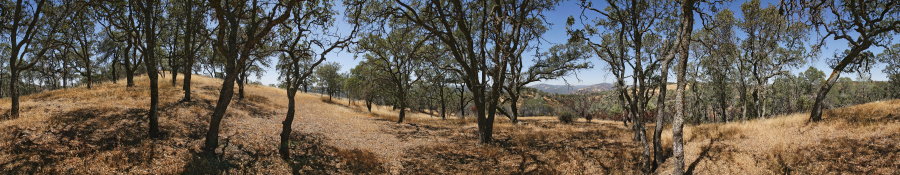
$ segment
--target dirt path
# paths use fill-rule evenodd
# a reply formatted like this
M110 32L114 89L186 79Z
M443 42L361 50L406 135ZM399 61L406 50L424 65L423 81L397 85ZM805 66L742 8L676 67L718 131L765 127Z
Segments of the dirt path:
M400 124L375 118L365 113L344 106L326 103L321 101L319 96L304 94L299 94L299 117L295 122L294 128L301 132L324 134L332 145L343 149L358 149L372 152L380 156L386 164L387 168L391 174L398 174L402 168L401 159L405 153L404 150L411 148L435 143L441 140L440 138L428 137L422 138L400 139L397 135L404 127L397 127L407 124ZM346 101L337 101L339 102L346 103Z

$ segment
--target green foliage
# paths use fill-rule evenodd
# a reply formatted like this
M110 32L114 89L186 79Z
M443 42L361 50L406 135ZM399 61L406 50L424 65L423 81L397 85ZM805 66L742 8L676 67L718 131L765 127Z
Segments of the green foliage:
M519 107L519 111L522 116L537 116L552 115L553 109L543 98L539 97L535 97L533 98L528 98L523 101L520 109Z
M325 63L317 68L315 72L316 76L318 79L317 85L321 87L323 91L330 96L334 96L341 91L343 80L343 76L339 73L340 65L337 63Z
M568 124L574 122L575 118L576 115L570 111L566 110L562 110L564 111L557 113L557 118L560 122Z

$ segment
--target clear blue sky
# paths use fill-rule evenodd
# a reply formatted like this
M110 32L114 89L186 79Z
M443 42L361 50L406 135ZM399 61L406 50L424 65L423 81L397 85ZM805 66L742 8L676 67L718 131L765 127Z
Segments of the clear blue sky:
M551 24L549 31L543 35L545 41L550 43L541 43L541 49L544 50L555 44L566 42L568 38L565 29L565 21L570 16L575 16L578 21L577 16L581 14L581 9L577 4L581 2L577 0L568 0L560 3L555 10L544 13ZM542 83L560 85L566 84L577 85L582 85L604 83L612 82L614 79L611 74L606 71L606 66L598 58L594 57L590 59L595 68L586 70L582 70L574 74L562 78L534 83L535 84ZM835 52L842 52L847 46L846 42L827 39L826 44L817 58L812 58L804 65L790 69L794 74L805 70L811 66L823 71L828 75L831 71L826 62L829 58L833 57ZM356 58L350 52L344 51L330 54L328 57L328 62L337 62L342 66L341 70L346 72L357 65L363 58ZM267 68L264 75L257 80L265 84L274 84L278 82L278 72L273 68ZM887 80L886 76L882 71L885 65L881 64L876 64L871 71L873 80L883 81ZM735 14L737 19L741 19L742 15L740 9L740 4L747 2L743 0L736 0L723 6L732 10ZM350 27L344 20L342 15L335 26L341 28L348 28ZM857 73L843 73L841 77L857 78ZM762 0L763 7L769 4L775 5L778 1ZM880 53L883 49L874 47L868 49L876 54ZM820 37L817 34L812 34L809 38L810 42L816 42L813 40ZM595 6L605 4L605 1L594 1ZM526 59L530 61L530 57L526 56ZM596 15L589 12L587 15ZM672 76L669 81L674 81ZM699 28L699 24L694 26Z

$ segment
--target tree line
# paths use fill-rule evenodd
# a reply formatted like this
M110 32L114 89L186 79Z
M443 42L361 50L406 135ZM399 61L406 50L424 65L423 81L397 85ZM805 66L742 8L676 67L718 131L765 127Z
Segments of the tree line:
M192 101L190 84L192 74L204 74L224 79L216 104L211 114L203 148L204 154L214 155L219 144L218 131L230 103L244 98L244 87L252 76L261 76L265 67L276 67L289 103L279 146L281 156L289 157L291 125L296 114L296 92L318 87L325 94L363 100L370 111L373 104L391 105L400 111L398 121L402 123L409 109L437 113L442 119L453 113L475 116L480 143L492 143L493 124L498 115L517 123L520 115L541 106L528 95L530 83L562 77L596 66L607 70L614 78L615 89L601 98L559 98L555 101L577 115L587 116L598 103L620 112L622 122L633 129L635 142L640 143L642 171L650 173L669 156L675 158L675 174L684 173L682 130L685 120L701 118L709 123L758 118L780 113L810 111L810 122L822 121L822 110L835 105L834 98L855 103L898 96L898 45L892 40L900 31L898 0L872 1L794 0L765 5L757 0L744 1L738 9L722 8L726 2L709 0L620 0L565 2L554 0L473 1L449 0L408 1L404 0L334 1L258 0L251 1L209 0L90 1L18 0L0 3L2 72L0 96L10 97L11 103L7 118L19 118L19 95L82 85L89 89L98 81L119 81L123 76L128 87L134 88L134 75L147 74L150 84L149 137L158 138L159 75L167 70L174 86L179 72L184 76L182 102ZM845 72L869 72L877 62L887 63L888 82L857 83L840 77ZM346 74L339 73L340 65L326 62L330 54L340 51L354 52L362 62ZM549 21L545 15L561 3L577 3L582 13L565 21ZM789 71L823 56L833 70L828 74L812 69L795 76ZM674 137L672 156L663 152L660 136L666 122L671 122ZM870 86L885 87L881 96L860 89L853 98L829 95L831 91L845 92ZM543 38L553 22L564 22L568 38ZM848 43L832 56L819 55L827 40L838 40ZM645 124L648 120L656 123L652 133L646 133ZM675 76L674 88L669 87L670 70ZM884 48L881 53L873 53L875 47ZM335 25L341 19L348 25ZM742 18L737 18L734 11L740 11Z

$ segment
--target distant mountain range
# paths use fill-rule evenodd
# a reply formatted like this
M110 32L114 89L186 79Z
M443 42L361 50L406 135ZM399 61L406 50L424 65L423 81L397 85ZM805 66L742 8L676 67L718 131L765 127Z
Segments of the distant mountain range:
M614 88L613 84L609 83L599 83L601 84L587 85L562 85L540 84L535 84L528 87L534 88L541 91L549 93L562 94L590 93L595 92L599 92L613 89Z

